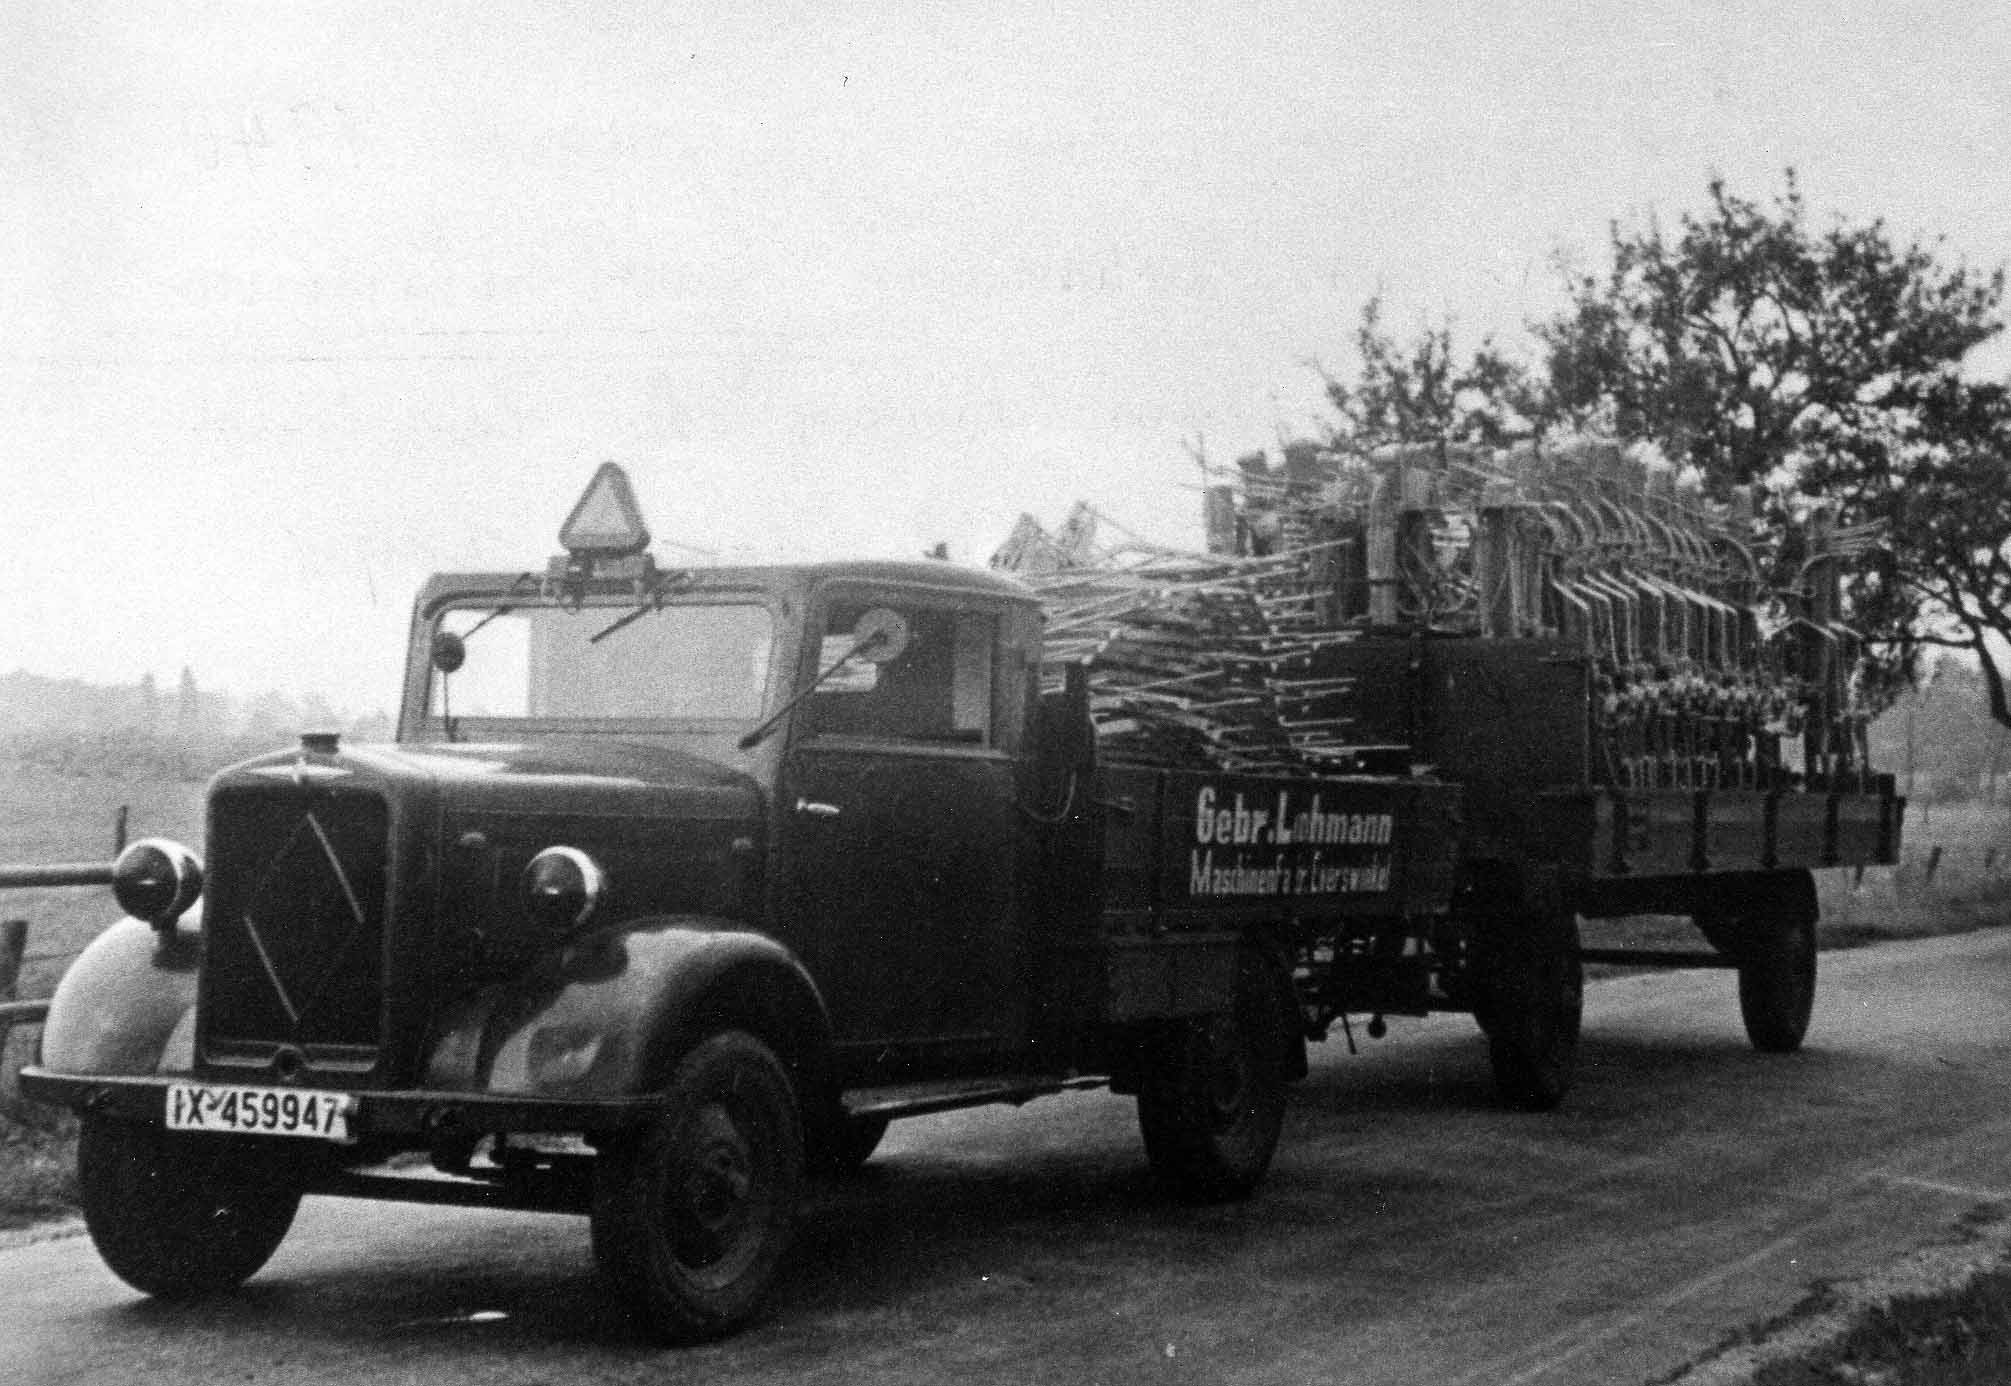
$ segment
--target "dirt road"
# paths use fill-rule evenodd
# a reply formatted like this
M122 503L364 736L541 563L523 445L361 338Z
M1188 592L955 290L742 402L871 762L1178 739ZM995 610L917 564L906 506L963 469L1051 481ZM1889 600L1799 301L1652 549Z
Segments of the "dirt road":
M821 1194L804 1212L800 1263L767 1322L725 1344L668 1354L640 1343L596 1291L582 1221L312 1199L275 1262L234 1299L183 1309L145 1303L111 1278L78 1236L0 1250L0 1381L109 1386L144 1377L163 1386L227 1381L508 1386L553 1380L862 1383L1364 1382L1380 1386L1645 1381L1667 1374L1745 1325L1789 1311L1819 1279L1853 1275L1925 1243L1950 1240L1976 1208L2011 1196L2011 930L1826 955L1817 1023L1802 1055L1769 1059L1745 1048L1729 973L1632 977L1591 987L1581 1082L1563 1111L1532 1117L1493 1105L1480 1044L1464 1017L1400 1024L1360 1056L1316 1046L1313 1077L1297 1090L1277 1168L1256 1199L1235 1207L1193 1210L1157 1202L1144 1179L1130 1102L1093 1094L897 1126L864 1177Z

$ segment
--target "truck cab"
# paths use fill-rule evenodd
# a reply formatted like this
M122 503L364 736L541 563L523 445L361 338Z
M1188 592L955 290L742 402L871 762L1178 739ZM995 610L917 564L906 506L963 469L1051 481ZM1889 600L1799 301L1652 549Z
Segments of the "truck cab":
M837 1080L852 1085L1013 1068L1028 1035L1018 884L1026 842L1015 808L1039 615L1031 594L1016 581L937 562L717 569L629 578L519 585L510 574L445 575L429 583L416 610L399 746L436 792L454 885L446 894L469 948L454 982L506 981L554 936L535 914L556 910L561 928L675 916L684 928L758 933L802 968L829 1025ZM595 888L568 909L534 901L538 854L561 847L579 858L576 868L551 862L552 890Z

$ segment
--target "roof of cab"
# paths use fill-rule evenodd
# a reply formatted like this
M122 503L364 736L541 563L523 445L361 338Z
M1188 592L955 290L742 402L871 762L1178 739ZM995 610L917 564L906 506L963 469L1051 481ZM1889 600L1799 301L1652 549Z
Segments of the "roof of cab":
M1038 603L1038 595L1012 575L935 560L861 560L750 566L700 566L690 570L704 588L748 587L767 588L781 582L812 587L831 581L849 581L982 594L1022 603ZM440 573L430 576L420 592L418 605L423 609L439 598L468 593L501 593L524 579L518 574L500 573Z
M1024 582L1007 574L940 561L859 560L781 566L791 571L800 572L813 583L838 579L880 581L982 592L1025 600L1037 600L1037 596Z

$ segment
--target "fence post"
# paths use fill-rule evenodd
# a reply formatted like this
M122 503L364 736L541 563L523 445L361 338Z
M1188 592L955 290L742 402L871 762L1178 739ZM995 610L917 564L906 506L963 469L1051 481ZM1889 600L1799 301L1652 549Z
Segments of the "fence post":
M16 1001L20 974L25 956L29 922L24 919L12 919L0 924L0 1002ZM0 1022L0 1096L13 1097L17 1087L14 1076L19 1066L8 1062L9 1043L14 1026Z
M1931 848L1925 870L1925 882L1932 883L1942 858L1943 850L1941 845L1936 845Z
M12 919L0 924L0 1001L16 1001L20 972L24 962L29 921L22 919Z

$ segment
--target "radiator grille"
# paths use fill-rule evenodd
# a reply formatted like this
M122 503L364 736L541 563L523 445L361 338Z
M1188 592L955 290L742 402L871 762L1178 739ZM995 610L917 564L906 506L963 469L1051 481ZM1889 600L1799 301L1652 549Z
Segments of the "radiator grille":
M389 811L380 796L358 792L219 790L211 806L209 896L204 918L203 1031L209 1050L275 1045L360 1047L378 1044L383 1000Z

